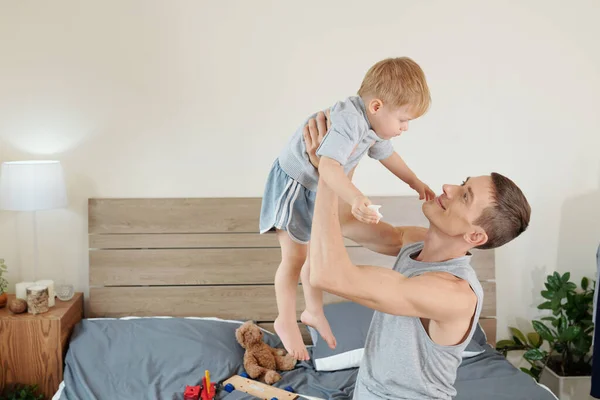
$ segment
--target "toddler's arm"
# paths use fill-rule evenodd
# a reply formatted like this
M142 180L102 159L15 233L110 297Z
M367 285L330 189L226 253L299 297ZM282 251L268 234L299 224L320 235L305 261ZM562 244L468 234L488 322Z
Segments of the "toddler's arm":
M411 188L419 193L420 199L430 200L435 198L435 193L424 183L419 179L416 175L407 165L397 152L393 152L392 155L380 161L387 169L410 186Z
M367 223L377 223L379 219L376 213L367 207L372 204L369 199L363 195L344 172L342 165L338 162L326 156L322 156L320 160L318 169L321 180L322 178L332 190L347 203L352 206L352 214L360 221Z

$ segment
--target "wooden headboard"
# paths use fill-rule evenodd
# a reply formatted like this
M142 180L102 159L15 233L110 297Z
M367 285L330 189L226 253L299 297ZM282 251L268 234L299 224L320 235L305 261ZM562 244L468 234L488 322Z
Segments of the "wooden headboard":
M132 199L89 199L88 219L89 235L90 317L152 316L192 316L255 321L270 331L277 312L273 282L275 273L280 261L280 250L275 234L258 234L261 198L168 198ZM494 251L474 251L473 265L483 285L485 293L481 324L488 336L488 341L495 342L496 332L495 316L496 311ZM394 225L428 225L421 211L421 203L416 197L397 197L372 197L373 204L382 204L381 211L386 221ZM346 239L347 250L355 263L392 267L395 258L377 254ZM301 285L298 287L297 304L298 317L304 306ZM325 304L347 300L325 293ZM310 336L302 328L306 342L310 343Z

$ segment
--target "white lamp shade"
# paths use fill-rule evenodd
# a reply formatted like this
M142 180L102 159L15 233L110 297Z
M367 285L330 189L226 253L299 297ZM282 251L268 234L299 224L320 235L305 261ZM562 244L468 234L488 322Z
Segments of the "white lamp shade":
M0 209L20 211L33 211L60 208L67 206L67 198L65 181L62 167L59 161L16 161L16 162L3 162L0 177Z

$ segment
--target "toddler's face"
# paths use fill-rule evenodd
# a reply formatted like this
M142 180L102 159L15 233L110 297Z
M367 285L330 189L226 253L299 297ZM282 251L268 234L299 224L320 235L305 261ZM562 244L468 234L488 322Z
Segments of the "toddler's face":
M380 138L387 140L400 135L409 128L408 124L411 119L413 119L408 106L397 107L383 104L371 115L371 122L373 129Z

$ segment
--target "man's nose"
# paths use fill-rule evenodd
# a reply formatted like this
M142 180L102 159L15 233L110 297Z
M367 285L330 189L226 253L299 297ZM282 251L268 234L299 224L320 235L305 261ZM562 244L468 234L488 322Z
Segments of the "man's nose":
M442 187L443 192L444 194L447 198L451 198L452 189L452 185L444 184Z

